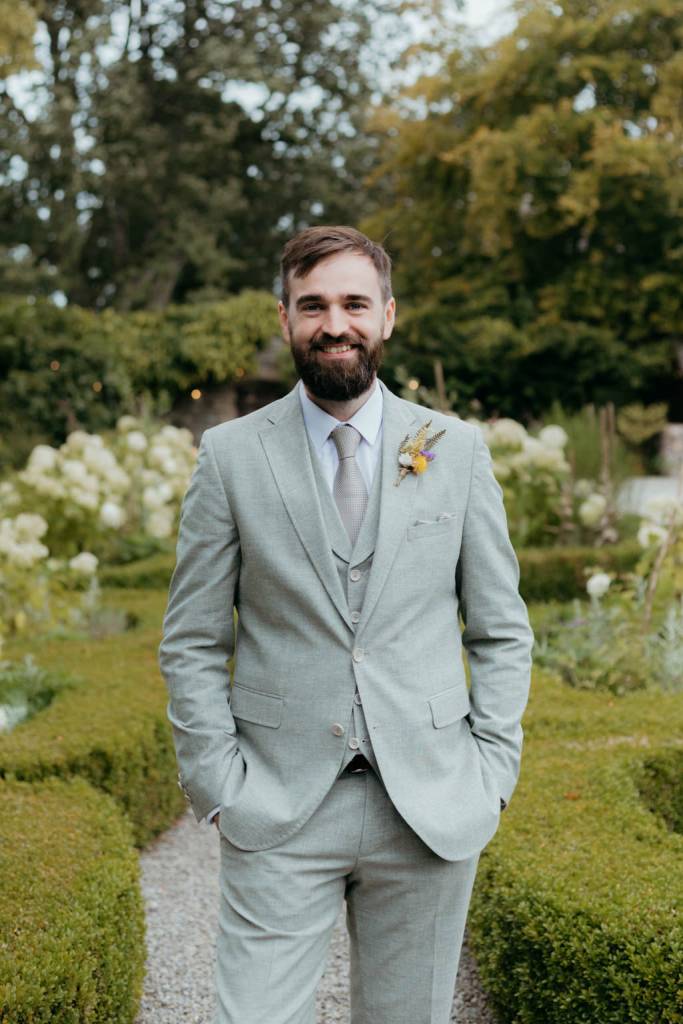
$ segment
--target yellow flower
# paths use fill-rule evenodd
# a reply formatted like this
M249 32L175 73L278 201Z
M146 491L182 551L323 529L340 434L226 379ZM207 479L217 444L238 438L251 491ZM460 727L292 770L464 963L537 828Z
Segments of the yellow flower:
M427 458L421 454L413 456L413 460L412 467L414 472L418 474L422 473L426 470L428 463Z

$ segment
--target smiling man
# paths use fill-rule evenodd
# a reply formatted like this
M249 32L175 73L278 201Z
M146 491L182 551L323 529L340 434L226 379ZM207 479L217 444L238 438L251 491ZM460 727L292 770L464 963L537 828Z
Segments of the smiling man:
M221 838L220 909L216 965L217 1024L315 1024L315 997L334 924L345 901L351 953L351 1024L448 1024L463 933L480 851L494 834L518 778L533 638L518 587L519 572L488 450L477 427L397 398L376 376L395 318L388 256L382 247L349 227L317 227L298 233L283 250L279 317L301 380L287 396L254 413L206 431L182 512L177 556L160 652L182 785L197 819L214 820ZM467 690L461 647L469 656L471 687ZM235 654L231 686L225 664Z

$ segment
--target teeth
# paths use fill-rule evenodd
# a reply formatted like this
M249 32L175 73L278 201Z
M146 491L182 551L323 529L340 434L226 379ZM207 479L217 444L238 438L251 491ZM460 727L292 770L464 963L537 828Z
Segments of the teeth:
M322 350L326 352L334 352L332 351L343 352L348 351L352 349L352 346L347 344L346 345L336 344L331 345L322 346Z

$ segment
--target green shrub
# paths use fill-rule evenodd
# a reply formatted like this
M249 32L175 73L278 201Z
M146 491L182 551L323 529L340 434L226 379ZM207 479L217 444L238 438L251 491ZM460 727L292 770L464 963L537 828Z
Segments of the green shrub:
M99 574L99 580L102 586L118 589L162 589L167 591L175 563L175 554L166 552L123 565L109 566L103 567Z
M526 601L565 601L577 596L585 597L586 592L586 579L585 570L587 566L598 566L606 571L625 572L633 570L643 552L636 541L626 541L619 544L599 548L589 547L523 548L516 551L520 567L520 592Z
M0 854L0 1019L8 1024L74 1024L83 1020L91 1024L134 1024L141 992L145 958L143 905L139 889L139 861L132 844L131 827L111 800L78 778L67 781L51 779L38 784L0 782L0 820L2 827Z
M522 777L496 836L482 854L469 921L473 946L485 987L503 1024L679 1024L683 1019L680 982L683 970L683 925L680 920L683 886L680 870L683 839L672 830L681 819L683 749L670 740L681 717L680 697L637 693L619 698L569 689L549 674L538 671L525 721L526 740Z
M54 777L68 779L78 775L112 796L131 821L136 842L140 847L167 827L187 805L177 783L177 767L171 729L166 716L167 692L158 669L156 656L166 593L124 591L107 597L108 607L122 607L139 618L139 627L124 634L108 635L96 642L82 638L33 638L30 647L39 663L49 664L53 672L76 673L87 682L84 686L59 692L47 708L0 739L0 778L31 781ZM14 656L25 652L18 640L9 647Z

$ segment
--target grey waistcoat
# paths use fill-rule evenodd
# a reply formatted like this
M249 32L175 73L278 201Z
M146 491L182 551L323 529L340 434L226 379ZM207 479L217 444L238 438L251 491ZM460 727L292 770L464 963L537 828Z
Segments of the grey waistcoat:
M309 445L315 478L327 533L352 620L359 621L372 563L379 520L381 481L381 459L377 464L369 497L368 504L356 542L353 548L342 521L332 494L323 474L319 459L309 437ZM373 750L359 694L356 690L345 727L347 740L339 775L357 753L363 753L379 776L379 770Z

